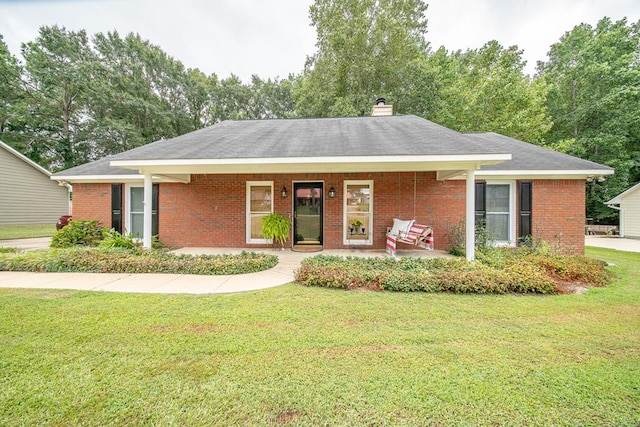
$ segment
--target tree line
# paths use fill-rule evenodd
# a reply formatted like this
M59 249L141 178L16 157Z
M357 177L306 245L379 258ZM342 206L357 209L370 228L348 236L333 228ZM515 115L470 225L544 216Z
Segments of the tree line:
M422 0L315 0L308 14L317 33L316 53L308 58L303 70L283 78L262 79L255 74L247 84L234 75L224 78L189 68L137 34L99 33L89 36L84 30L72 31L55 26L41 28L36 39L22 44L22 61L10 52L0 34L0 139L51 170L64 169L161 139L173 137L229 119L250 119L368 115L375 99L383 95L399 114L415 114L461 132L496 132L614 167L617 173L604 181L587 184L588 215L604 221L613 219L616 213L602 204L640 179L640 24L604 17L594 26L580 23L550 47L547 60L538 63L535 77L525 75L523 53L517 46L504 47L497 41L488 41L481 48L449 52L444 46L433 50L428 41L427 24L428 5Z

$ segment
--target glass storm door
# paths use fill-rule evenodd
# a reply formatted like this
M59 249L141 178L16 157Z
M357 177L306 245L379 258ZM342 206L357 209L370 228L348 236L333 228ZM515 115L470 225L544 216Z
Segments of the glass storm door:
M323 217L323 183L313 182L315 183L294 183L294 245L323 245L322 223Z

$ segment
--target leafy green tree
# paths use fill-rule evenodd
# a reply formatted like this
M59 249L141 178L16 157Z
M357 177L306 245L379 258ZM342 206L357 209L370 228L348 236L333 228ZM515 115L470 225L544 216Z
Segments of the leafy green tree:
M410 94L414 94L412 81L422 57L429 49L424 37L427 24L425 16L427 5L421 0L316 0L310 9L311 21L317 32L317 53L308 59L303 74L298 80L294 90L297 112L301 116L343 116L368 114L376 97L383 96L395 105L396 111L403 113L409 103Z
M9 51L7 46L4 42L2 35L0 35L0 140L13 146L20 151L24 150L22 135L20 131L22 127L20 118L18 114L19 108L22 98L21 80L22 70L18 61Z
M22 76L25 108L23 117L29 140L26 150L30 156L51 169L71 167L88 158L91 146L84 143L83 135L86 131L83 120L87 111L87 103L90 96L90 85L93 79L92 73L96 59L90 47L88 38L84 30L75 32L55 26L40 28L38 37L33 41L22 45L22 54L25 60L25 72Z
M578 25L551 47L548 61L537 64L539 73L549 83L548 108L554 123L550 134L549 143L571 154L614 167L617 173L602 183L589 184L587 196L588 216L604 220L612 220L616 213L602 204L640 179L640 23L629 24L625 18L614 23L606 16L594 27L587 24Z
M464 132L495 132L530 142L540 143L552 125L546 111L546 96L547 88L543 78L532 81L523 71L525 64L522 58L522 52L515 45L505 49L496 41L490 41L480 49L454 52L450 54L442 47L428 58L437 82L436 108L426 117L445 126Z
M251 119L250 102L252 95L250 87L242 83L241 79L237 76L233 74L229 77L221 80L216 84L212 95L213 101L210 109L212 118L217 122L227 120L232 120Z
M281 118L289 118L295 116L295 102L293 96L293 89L295 78L292 74L286 79L271 79L263 80L254 74L250 87L253 97L251 118L256 119Z
M99 78L93 82L95 95L92 99L92 114L91 127L101 155L124 151L163 138L170 138L197 129L203 125L199 123L202 106L196 114L196 119L190 116L188 95L193 95L189 90L196 91L197 73L192 73L194 80L190 82L188 74L181 63L168 56L158 47L136 34L129 34L122 39L116 31L105 34L99 33L94 36L95 49L100 60Z
M192 129L197 129L211 125L216 122L208 113L217 81L216 75L207 76L198 69L187 69L184 84L184 94L186 105L187 114L190 120Z
M293 99L293 77L284 80L274 79L263 80L256 75L252 76L251 84L243 84L239 77L233 75L214 84L210 109L210 116L214 118L214 122L226 120L283 118L294 117L295 103Z

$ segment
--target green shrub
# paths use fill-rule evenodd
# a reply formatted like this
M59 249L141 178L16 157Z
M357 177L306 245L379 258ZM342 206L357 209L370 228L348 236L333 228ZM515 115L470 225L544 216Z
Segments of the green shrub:
M58 248L62 248L76 246L96 246L103 238L103 228L97 220L72 220L64 227L53 235L51 243L51 247Z
M14 253L18 251L18 249L14 247L0 247L0 253Z
M550 276L565 281L576 282L587 285L599 286L603 286L609 283L612 278L611 272L605 268L606 264L604 262L582 256L575 255L569 256L530 254L527 258L528 262L538 267L544 271Z
M559 255L534 253L529 249L524 250L501 248L494 248L481 252L475 263L470 263L461 258L436 258L432 259L416 258L362 258L318 256L303 260L300 269L296 271L296 281L302 285L349 289L365 288L369 289L408 292L418 291L427 292L476 293L485 294L524 293L549 294L557 292L556 281L578 281L583 284L597 286L609 283L610 275L603 263L584 257L564 257Z
M69 272L126 273L162 273L185 274L218 275L251 273L268 269L273 267L278 263L278 258L272 255L243 252L237 255L175 255L163 251L147 250L137 247L131 249L119 248L91 248L75 247L10 254L3 254L0 258L0 271Z
M455 256L465 256L466 252L466 225L464 219L457 224L453 224L447 223L445 227L445 236L450 242L449 253ZM475 249L476 253L485 251L489 251L494 247L495 241L495 237L491 231L487 229L485 223L479 223L475 225Z
M103 229L103 240L99 244L100 247L109 248L120 248L131 249L140 244L135 241L131 234L127 234L123 235L114 229Z

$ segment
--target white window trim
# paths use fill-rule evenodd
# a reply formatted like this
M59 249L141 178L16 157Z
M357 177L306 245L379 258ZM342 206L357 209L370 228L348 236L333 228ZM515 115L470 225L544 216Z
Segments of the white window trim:
M343 183L343 244L348 246L357 245L373 245L373 234L374 226L373 222L374 202L374 180L345 180ZM367 240L352 240L348 238L347 225L347 189L349 185L369 185L370 190L369 225L369 236Z
M123 227L123 234L131 235L132 231L132 221L131 216L132 212L131 205L131 188L144 188L144 185L141 183L134 183L132 184L125 184L125 205L122 210L122 212L124 218ZM143 235L138 236L132 236L137 240L143 240Z
M511 247L516 245L516 182L512 180L485 180L487 186L494 185L509 185L509 235L507 241L499 240L495 240L495 246L502 247Z
M274 185L273 181L247 181L246 184L246 244L271 244L273 243L271 239L251 239L251 201L250 197L251 195L250 191L252 186L270 186L271 190L271 213L275 212L274 211L274 200L275 196L274 191Z

